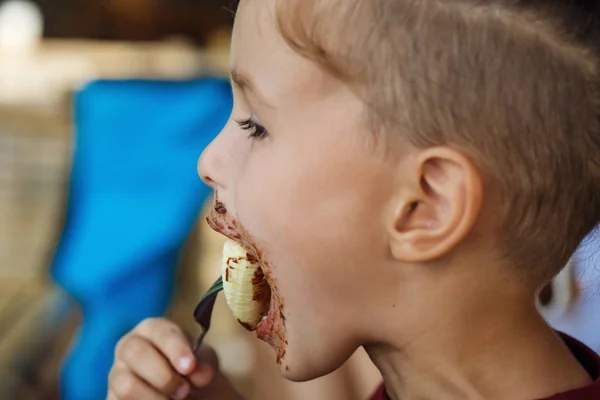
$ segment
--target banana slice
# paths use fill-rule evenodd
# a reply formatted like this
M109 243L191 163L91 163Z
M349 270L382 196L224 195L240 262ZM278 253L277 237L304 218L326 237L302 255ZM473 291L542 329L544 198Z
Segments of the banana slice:
M255 330L262 319L268 313L271 292L263 273L257 261L243 246L232 240L227 240L223 249L222 269L223 291L226 301L234 316L243 327L250 331Z

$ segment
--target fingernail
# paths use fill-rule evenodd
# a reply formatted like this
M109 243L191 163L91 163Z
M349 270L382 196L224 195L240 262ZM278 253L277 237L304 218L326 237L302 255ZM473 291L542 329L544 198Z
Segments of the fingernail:
M188 395L190 390L187 383L183 383L176 391L174 395L174 398L177 400L184 400Z
M191 357L184 357L180 359L179 363L179 367L184 371L188 371L190 370L192 366L193 360Z

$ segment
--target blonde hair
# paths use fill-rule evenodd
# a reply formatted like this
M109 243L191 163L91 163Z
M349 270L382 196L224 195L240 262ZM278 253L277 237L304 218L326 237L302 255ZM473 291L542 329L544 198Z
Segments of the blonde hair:
M391 132L407 143L422 148L439 145L451 145L464 151L481 170L489 187L500 195L502 218L498 236L503 252L537 279L549 280L564 266L580 242L600 220L600 153L598 67L595 51L592 12L599 13L596 2L572 2L549 0L287 0L278 2L277 13L279 28L287 42L299 53L313 60L360 90L371 118L381 130Z

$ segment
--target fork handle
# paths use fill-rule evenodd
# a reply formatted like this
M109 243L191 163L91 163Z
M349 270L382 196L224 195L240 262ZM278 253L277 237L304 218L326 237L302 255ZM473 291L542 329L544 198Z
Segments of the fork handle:
M199 350L202 345L205 335L206 337L207 330L205 330L203 329L202 333L199 335L194 344L193 349L194 354Z

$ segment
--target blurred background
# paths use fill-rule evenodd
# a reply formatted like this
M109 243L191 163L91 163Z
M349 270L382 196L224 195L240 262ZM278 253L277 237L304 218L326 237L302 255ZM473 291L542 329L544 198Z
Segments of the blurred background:
M147 187L171 207L187 210L174 215L186 220L177 233L159 232L154 236L170 241L162 250L170 256L159 255L143 258L140 254L126 255L122 248L111 244L123 262L104 259L105 265L94 261L106 248L93 249L74 240L67 222L101 239L108 229L120 231L133 222L125 206L117 204L123 218L103 228L98 221L85 221L81 210L98 210L102 205L90 205L87 198L118 190L104 186L105 178L91 174L96 184L78 185L76 167L87 172L104 157L107 162L117 162L124 167L138 168L125 156L136 151L127 140L114 141L114 136L126 134L125 129L119 129L119 112L133 120L128 123L132 131L146 119L142 110L116 104L112 110L104 104L112 98L128 98L135 104L137 95L151 107L163 107L147 97L166 95L171 91L201 91L205 79L226 77L228 45L232 16L226 9L227 1L205 0L41 0L37 1L0 1L0 399L59 399L60 370L65 368L65 355L78 346L85 314L109 297L111 287L126 286L147 265L174 273L173 280L165 279L165 285L173 284L176 289L160 299L167 305L164 311L193 331L192 311L202 291L219 274L220 238L209 233L197 219L207 195L200 188L178 187L179 199L167 199L159 192L171 187ZM200 93L199 105L191 108L184 103L181 108L194 115L172 116L173 110L165 109L163 116L182 132L159 140L160 128L148 135L164 146L165 139L195 144L182 168L190 168L188 175L195 176L195 160L202 150L202 143L189 138L192 132L208 142L228 112L226 104L216 117L215 126L206 133L196 123L203 108L211 108L211 99ZM62 379L71 392L61 398L105 398L92 393L107 380L100 370L88 380L89 394L70 381L81 377L69 370ZM94 292L80 276L93 268L112 277L110 282L100 283ZM74 364L81 364L98 357L88 343L80 348ZM129 318L136 319L161 313L162 303ZM155 212L163 214L162 205L148 207L143 214L150 220ZM131 295L150 295L155 286L151 283ZM121 323L119 333L136 322L120 315ZM223 329L235 338L238 327L230 324ZM115 269L131 269L130 275L114 276ZM89 260L75 254L78 247L87 250ZM90 301L82 291L92 292L99 299ZM83 337L83 341L95 343L107 339ZM75 293L65 294L55 282ZM147 241L136 245L152 247L155 242ZM177 88L160 87L174 81ZM126 184L135 186L135 175ZM97 144L99 155L89 148ZM111 126L103 117L116 120ZM74 155L79 144L82 154ZM145 222L147 229L154 229L151 223ZM125 189L121 196L132 197ZM136 162L144 155L132 156ZM92 126L99 119L99 129ZM111 82L123 83L112 87Z
M228 81L228 47L233 17L227 0L3 0L0 9L0 399L103 400L113 349L117 339L146 317L167 315L193 334L199 333L191 314L203 291L219 276L222 238L209 230L203 222L211 194L196 176L196 159L228 119L232 101ZM344 368L329 377L305 384L289 384L276 373L273 352L237 326L220 298L207 341L218 350L224 370L249 399L364 399L377 387L380 377L360 351ZM572 263L540 302L553 322L599 350L600 320L591 318L599 296L583 297L580 282L597 282L597 268L584 280L576 269L590 259L584 255L581 262ZM569 306L574 300L584 298L579 309Z

